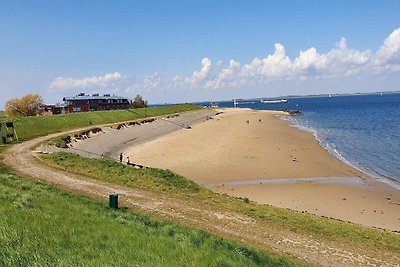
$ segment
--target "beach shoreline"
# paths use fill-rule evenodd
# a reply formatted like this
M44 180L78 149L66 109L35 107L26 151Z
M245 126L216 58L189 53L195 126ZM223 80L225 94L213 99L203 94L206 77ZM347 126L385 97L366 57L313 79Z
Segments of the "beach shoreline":
M308 126L301 125L297 120L291 120L288 116L288 119L281 117L281 118L288 121L292 126L299 130L308 132L313 135L316 141L321 147L327 151L334 157L341 161L345 164L358 171L371 178L387 184L390 186L400 190L400 182L394 178L384 175L361 166L357 165L357 162L352 162L354 161L349 160L338 151L335 147L331 147L328 143L324 142L323 138L320 137L317 130Z
M149 142L126 148L125 153L134 157L137 162L142 163L147 162L151 163L155 157L163 156L167 153L175 153L174 157L169 157L158 164L165 164L165 169L179 157L183 159L192 156L181 150L194 151L196 160L206 160L208 170L212 167L210 161L215 159L215 164L228 163L228 167L233 168L245 169L245 172L235 172L227 178L220 178L221 173L226 174L228 170L219 168L218 179L214 179L215 173L207 178L200 172L194 180L204 185L208 185L210 181L230 182L244 180L300 178L341 176L346 177L353 176L366 178L366 174L351 167L332 155L326 150L307 132L292 126L291 122L276 117L289 115L283 111L259 110L237 108L217 109L221 114L214 119L195 126L191 131L178 131ZM265 160L269 160L270 165L266 173L257 169L254 173L254 168L265 166ZM311 150L323 158L311 158L308 151L304 152L299 150ZM156 147L162 153L149 152L150 147ZM296 155L304 157L301 168L295 165L301 160ZM241 161L231 166L230 160L235 158ZM324 163L322 167L316 168L316 163ZM177 162L177 166L183 166L182 162ZM253 168L242 168L246 164ZM281 164L286 164L285 169L281 168ZM189 170L185 164L185 172ZM200 158L207 155L208 159ZM262 152L268 152L261 157ZM299 143L304 146L298 148ZM223 124L222 128L217 124ZM135 156L133 152L139 152ZM199 155L200 151L204 154Z
M217 110L223 114L196 125L190 130L181 130L155 140L126 149L124 153L134 159L136 163L158 168L169 169L211 189L216 192L249 199L256 202L333 218L369 226L396 231L400 231L400 190L375 179L351 166L347 165L323 148L315 137L310 133L292 126L290 121L280 119L276 116L286 116L284 112L254 110L237 108Z

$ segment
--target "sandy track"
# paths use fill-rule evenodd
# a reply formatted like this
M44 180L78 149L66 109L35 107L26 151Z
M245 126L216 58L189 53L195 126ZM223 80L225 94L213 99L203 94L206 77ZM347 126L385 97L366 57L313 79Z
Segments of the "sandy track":
M373 265L397 266L400 259L398 254L386 254L376 249L362 250L355 247L348 247L333 241L326 241L322 242L316 237L274 227L241 214L220 210L190 201L167 197L162 195L104 182L93 180L83 176L76 175L56 169L41 162L31 148L41 142L53 137L68 133L64 132L34 139L11 147L5 152L4 163L22 175L37 180L41 180L71 191L75 191L94 198L106 200L110 193L116 193L120 194L122 204L134 210L206 230L219 235L226 236L242 242L252 244L258 247L279 252L283 254L289 254L315 264L327 266L362 266Z

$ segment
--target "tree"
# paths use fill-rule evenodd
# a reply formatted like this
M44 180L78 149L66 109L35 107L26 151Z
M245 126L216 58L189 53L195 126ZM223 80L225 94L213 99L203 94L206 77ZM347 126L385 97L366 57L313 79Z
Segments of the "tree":
M133 100L131 104L132 108L144 108L148 106L147 100L145 100L141 97L143 96L137 95Z
M27 95L26 95L21 98L14 98L7 101L5 111L7 115L16 116L34 116L39 114L40 113L40 109L43 102L42 97L38 94L29 94Z

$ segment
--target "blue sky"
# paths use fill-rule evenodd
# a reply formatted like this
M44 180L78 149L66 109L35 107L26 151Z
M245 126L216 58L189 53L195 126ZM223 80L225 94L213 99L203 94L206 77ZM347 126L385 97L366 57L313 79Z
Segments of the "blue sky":
M89 93L112 93L133 98L136 94L140 94L154 103L195 101L297 94L374 91L385 90L400 90L400 1L56 1L9 1L1 0L0 8L0 109L8 99L32 92L40 93L47 103L60 102L63 96L76 94L82 91Z

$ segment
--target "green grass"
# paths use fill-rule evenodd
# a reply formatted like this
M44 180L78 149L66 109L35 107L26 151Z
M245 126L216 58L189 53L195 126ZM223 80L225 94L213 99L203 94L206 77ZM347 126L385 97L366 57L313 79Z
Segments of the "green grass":
M99 160L85 158L75 154L69 153L62 152L42 155L43 159L64 169L79 174L85 174L96 179L119 184L138 188L154 192L162 192L167 193L173 196L198 197L208 198L214 195L211 191L181 176L167 170L148 168L150 169L135 169L119 162L105 159Z
M0 117L0 121L13 121L20 141L25 141L39 136L43 136L52 133L84 127L92 125L97 125L138 119L148 117L170 114L198 109L197 105L187 104L177 105L164 107L121 110L101 111L66 114L50 116L18 117L9 117L11 118Z
M266 223L296 231L302 232L326 239L333 240L339 240L350 245L367 246L394 252L400 252L400 235L386 231L377 230L334 220L265 205L260 205L251 202L246 199L239 199L225 195L216 194L205 188L183 177L166 170L153 169L143 170L136 169L114 161L90 159L67 153L55 153L53 154L43 155L43 159L63 169L76 173L88 176L92 178L142 189L185 199L189 201L198 201L205 205L209 205L226 210L230 210L242 213Z
M104 203L71 193L66 192L49 185L20 178L11 174L4 166L0 166L0 266L186 266L295 266L296 264L280 256L270 255L207 233L203 231L190 228L151 218L124 210L109 210Z

